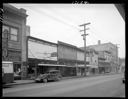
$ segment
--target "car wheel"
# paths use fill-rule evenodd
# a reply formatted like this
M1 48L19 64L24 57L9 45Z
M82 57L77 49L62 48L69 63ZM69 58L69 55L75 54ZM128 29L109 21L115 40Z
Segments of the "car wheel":
M122 82L125 83L124 79Z
M62 79L59 77L58 76L57 81L60 81Z
M47 83L47 79L43 79L43 82L46 83Z

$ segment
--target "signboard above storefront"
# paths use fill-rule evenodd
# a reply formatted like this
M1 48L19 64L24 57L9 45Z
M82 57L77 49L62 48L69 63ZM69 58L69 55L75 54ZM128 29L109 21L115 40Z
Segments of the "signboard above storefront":
M41 41L36 42L38 41L36 40L28 40L28 58L33 58L47 60L52 60L57 61L57 45L55 44L50 44L42 41L42 44Z

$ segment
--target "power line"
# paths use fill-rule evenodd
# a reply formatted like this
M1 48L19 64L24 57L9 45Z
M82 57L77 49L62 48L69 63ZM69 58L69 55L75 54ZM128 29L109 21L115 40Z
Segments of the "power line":
M55 20L56 21L66 25L67 27L67 25L75 29L80 30L77 26L73 25L70 23L66 22L60 18L54 17L56 16L51 15L45 11L37 9L36 10L34 9L27 8L39 14L48 16L49 17Z

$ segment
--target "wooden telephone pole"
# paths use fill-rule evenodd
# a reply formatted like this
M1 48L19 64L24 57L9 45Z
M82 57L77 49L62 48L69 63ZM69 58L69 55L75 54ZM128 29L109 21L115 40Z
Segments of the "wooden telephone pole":
M89 34L86 34L86 30L88 30L89 28L86 29L86 25L89 25L91 23L86 23L78 26L84 26L84 30L79 30L81 31L79 32L84 31L84 34L82 34L84 42L84 64L85 70L84 74L86 77L86 36Z

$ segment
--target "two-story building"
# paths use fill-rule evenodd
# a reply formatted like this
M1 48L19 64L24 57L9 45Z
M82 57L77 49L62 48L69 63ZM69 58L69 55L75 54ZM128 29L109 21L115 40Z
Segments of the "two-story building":
M26 78L26 65L27 67L26 62L27 61L26 54L26 16L27 18L26 10L21 8L22 9L18 9L13 6L12 6L8 4L4 3L3 6L3 13L2 30L2 61L12 61L14 65L14 74L19 75L20 75L22 79Z

